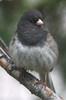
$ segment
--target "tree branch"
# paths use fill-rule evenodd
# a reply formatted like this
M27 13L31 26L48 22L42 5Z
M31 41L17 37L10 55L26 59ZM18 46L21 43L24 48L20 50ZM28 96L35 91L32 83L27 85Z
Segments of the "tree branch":
M45 82L42 82L35 77L31 74L26 71L26 70L21 68L17 69L14 64L12 60L8 55L9 54L5 53L5 52L0 46L0 67L1 65L3 69L4 68L7 72L7 73L13 77L26 87L26 88L30 90L32 94L34 94L39 97L43 100L62 100L62 98L61 98L50 89L46 86L47 85L43 83Z

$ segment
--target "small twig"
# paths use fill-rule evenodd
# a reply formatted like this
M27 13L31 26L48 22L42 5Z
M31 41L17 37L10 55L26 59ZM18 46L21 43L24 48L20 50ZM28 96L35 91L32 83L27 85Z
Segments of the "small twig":
M31 74L29 73L24 69L17 69L14 64L11 58L5 53L4 52L4 51L1 47L0 49L0 64L2 67L3 68L13 77L26 87L26 88L30 90L31 92L32 93L41 98L43 99L41 100L63 100L61 98L50 89L45 85L47 84L45 84L39 80Z
M0 41L2 44L6 49L7 51L8 49L8 47L2 38L0 36Z

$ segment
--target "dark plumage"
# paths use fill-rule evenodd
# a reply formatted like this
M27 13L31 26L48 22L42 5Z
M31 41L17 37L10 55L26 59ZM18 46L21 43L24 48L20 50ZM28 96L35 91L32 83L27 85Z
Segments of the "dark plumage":
M31 46L40 45L41 43L41 46L43 42L44 43L47 39L48 30L47 29L44 22L44 25L39 25L41 26L36 25L36 21L37 23L38 19L41 19L43 22L43 16L42 15L38 10L34 9L35 10L30 10L24 13L24 14L21 18L17 26L17 29L18 37L20 41L21 42L25 45Z

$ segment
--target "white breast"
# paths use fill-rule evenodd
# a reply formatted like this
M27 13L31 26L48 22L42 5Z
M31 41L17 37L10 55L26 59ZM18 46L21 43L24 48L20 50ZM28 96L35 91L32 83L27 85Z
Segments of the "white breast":
M22 67L23 68L24 67L28 69L37 71L38 72L44 70L44 71L48 71L52 69L56 61L57 57L57 55L50 49L48 44L46 44L42 47L38 46L33 47L29 47L22 45L19 41L15 35L15 41L13 41L13 38L10 44L9 51L9 53L17 67Z

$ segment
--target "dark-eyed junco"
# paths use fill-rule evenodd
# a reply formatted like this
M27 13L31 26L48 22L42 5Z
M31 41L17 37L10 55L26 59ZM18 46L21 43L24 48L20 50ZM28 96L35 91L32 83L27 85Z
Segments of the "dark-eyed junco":
M51 79L49 79L49 74L48 74L53 68L53 67L55 64L57 60L58 56L58 48L56 43L52 36L50 34L44 22L43 21L43 17L42 15L38 10L34 9L32 10L26 11L21 18L18 23L17 28L17 29L14 36L12 37L9 47L9 53L17 67L18 68L27 68L29 70L38 72L40 74L41 80L45 81L45 77L46 73L48 77L47 76L48 86L52 89L53 89L53 85L52 84Z

